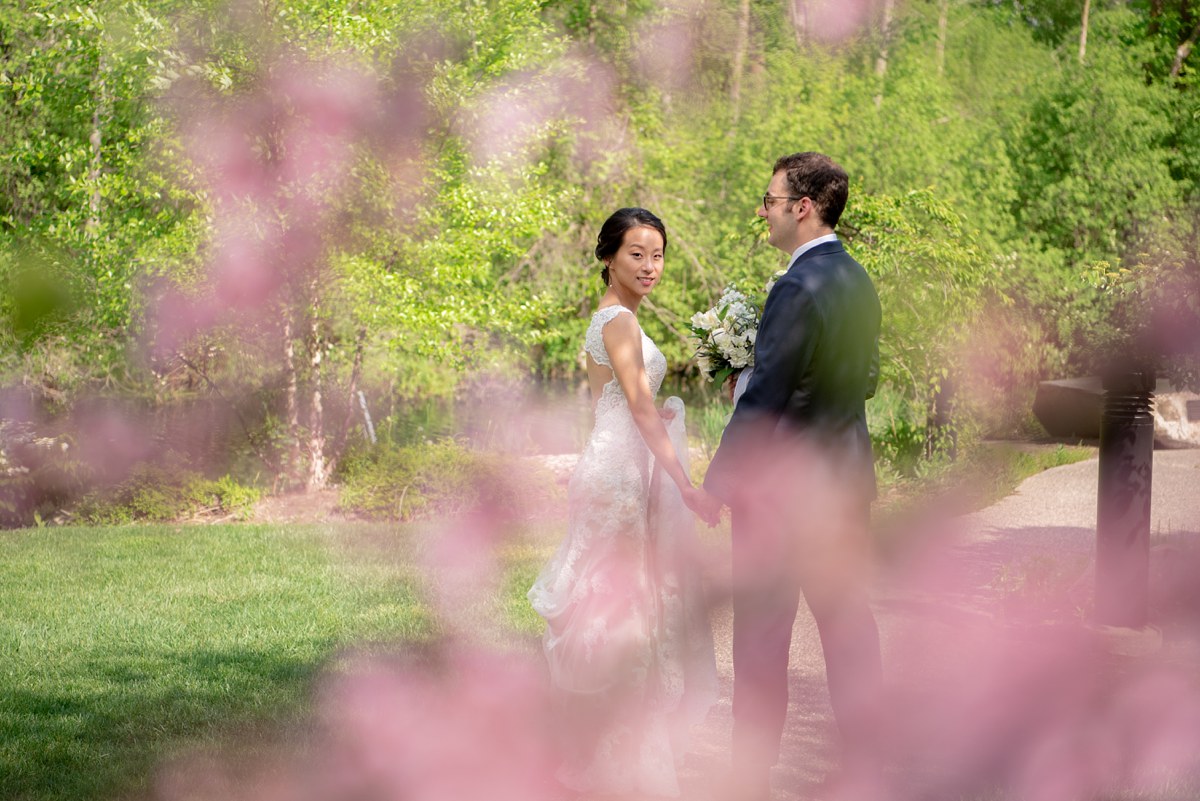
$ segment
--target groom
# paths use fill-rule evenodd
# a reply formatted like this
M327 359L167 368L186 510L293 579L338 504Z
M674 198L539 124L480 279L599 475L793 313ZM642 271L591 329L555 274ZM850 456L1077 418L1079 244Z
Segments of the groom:
M808 151L779 158L757 214L768 222L768 242L790 255L789 267L766 299L756 340L754 368L707 472L704 487L732 508L734 711L733 763L742 799L769 799L769 768L777 762L788 703L788 658L794 619L802 592L820 633L831 702L840 733L844 774L851 779L876 773L878 766L876 711L882 678L879 635L866 593L868 509L876 488L864 401L874 394L878 357L880 302L867 272L846 252L833 231L848 198L848 175L828 156Z

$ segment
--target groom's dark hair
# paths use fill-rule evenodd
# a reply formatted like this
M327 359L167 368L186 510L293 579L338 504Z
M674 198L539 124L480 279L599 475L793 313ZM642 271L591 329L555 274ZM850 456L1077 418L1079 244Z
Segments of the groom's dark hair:
M597 237L595 255L601 262L605 262L616 254L620 248L625 234L630 229L642 226L652 227L662 235L664 254L667 246L667 232L661 219L646 209L637 207L619 208L603 224ZM601 271L602 280L607 286L609 281L609 271L607 265Z
M815 152L802 152L781 157L776 161L772 174L785 170L789 196L796 198L809 197L823 222L831 228L836 226L845 207L848 195L848 175L842 167L826 155Z

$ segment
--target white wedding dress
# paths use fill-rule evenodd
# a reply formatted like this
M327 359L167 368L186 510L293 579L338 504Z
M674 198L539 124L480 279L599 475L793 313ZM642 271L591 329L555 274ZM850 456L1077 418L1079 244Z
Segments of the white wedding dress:
M606 384L596 402L594 427L569 484L567 536L527 594L534 608L547 622L543 646L557 699L566 755L557 777L564 785L580 793L678 796L676 769L682 757L690 728L702 719L718 695L712 636L695 558L695 522L673 482L658 468L635 424L625 396L615 378ZM604 325L629 309L617 306L597 310L586 333L585 349L598 364L611 367L601 334ZM643 360L651 387L656 395L666 373L666 358L643 332ZM687 448L682 401L672 396L665 405L676 414L666 425L677 453L687 469Z

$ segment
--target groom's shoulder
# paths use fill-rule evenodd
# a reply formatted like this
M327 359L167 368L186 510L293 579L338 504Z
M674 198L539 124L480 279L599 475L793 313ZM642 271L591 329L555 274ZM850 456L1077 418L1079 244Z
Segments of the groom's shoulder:
M804 254L794 262L786 275L802 285L809 284L815 280L822 283L827 280L829 272L843 269L848 264L858 264L847 252L839 241L822 243Z
M840 241L828 241L813 247L794 261L789 272L800 274L826 269L829 265L853 260Z
M810 269L817 271L835 271L839 274L843 274L848 269L854 272L860 272L865 275L866 271L862 264L838 241L823 244L811 252Z

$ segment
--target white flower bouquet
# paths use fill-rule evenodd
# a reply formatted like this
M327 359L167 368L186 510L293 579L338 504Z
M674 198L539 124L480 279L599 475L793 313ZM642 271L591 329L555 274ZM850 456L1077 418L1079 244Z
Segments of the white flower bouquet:
M692 315L690 325L697 348L696 357L701 371L709 380L722 384L732 373L754 366L754 348L762 301L751 297L730 285L712 308ZM786 271L780 270L773 276L764 289L764 296L769 293L776 281Z
M753 365L754 345L759 319L759 307L733 286L727 288L716 304L706 311L697 313L691 317L691 329L697 345L696 357L701 371L710 380L722 384L730 374Z

